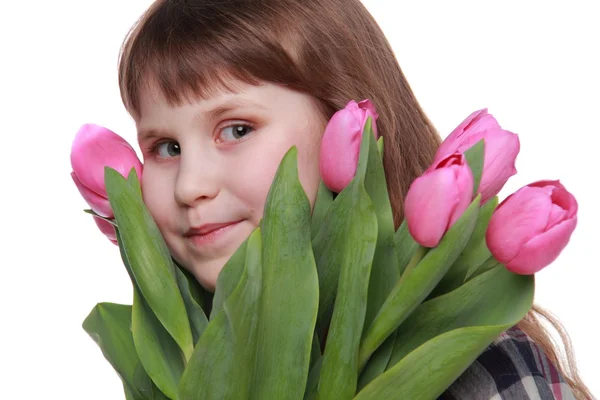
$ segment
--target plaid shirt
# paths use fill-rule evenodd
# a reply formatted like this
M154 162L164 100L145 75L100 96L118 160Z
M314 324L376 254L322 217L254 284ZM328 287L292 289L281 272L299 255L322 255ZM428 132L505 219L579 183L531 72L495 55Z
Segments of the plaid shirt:
M513 327L500 335L458 379L437 400L570 400L575 398L571 390L561 375L539 347L522 331L517 328Z

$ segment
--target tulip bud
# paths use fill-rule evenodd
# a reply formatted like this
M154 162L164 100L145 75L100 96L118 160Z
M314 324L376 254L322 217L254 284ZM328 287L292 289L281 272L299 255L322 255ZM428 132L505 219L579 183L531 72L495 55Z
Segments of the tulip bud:
M410 187L405 199L405 216L410 234L420 245L431 248L437 246L444 234L466 210L472 201L473 184L473 175L462 153L458 152L440 160L414 181Z
M123 138L106 128L92 124L85 124L80 128L73 141L70 158L73 171L71 176L80 193L95 213L107 218L115 218L109 201L104 180L104 170L106 166L111 167L127 178L131 168L135 168L139 178L141 179L142 165L133 148ZM112 243L117 244L115 229L110 223L94 216L94 221L98 227Z
M114 216L109 202L104 181L104 172L105 166L111 167L127 177L133 166L141 180L142 165L133 148L123 138L106 128L93 124L85 124L79 130L73 142L71 152L72 178L81 194L94 212L110 219Z
M348 103L345 108L336 112L329 121L322 138L320 153L320 173L325 185L334 192L339 193L346 187L355 176L358 162L363 129L368 117L372 117L372 125L375 138L378 138L376 123L378 115L370 100L366 99L357 103L353 100Z
M518 274L527 275L534 274L554 261L566 246L577 223L578 204L573 195L558 181L539 181L528 185L520 189L505 199L496 209L489 223L486 235L487 246L494 257L511 271Z
M515 161L520 149L520 143L517 135L501 128L494 117L487 113L487 109L482 109L471 114L446 138L440 146L435 156L434 163L450 154L458 151L463 153L482 139L484 139L484 162L483 171L478 191L481 195L482 204L491 198L497 195L510 177L516 174Z

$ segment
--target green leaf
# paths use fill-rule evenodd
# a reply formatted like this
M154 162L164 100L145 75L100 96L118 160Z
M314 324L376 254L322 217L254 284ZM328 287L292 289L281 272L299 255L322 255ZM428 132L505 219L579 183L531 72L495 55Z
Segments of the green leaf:
M236 399L233 372L233 348L231 328L226 313L222 310L212 318L197 344L179 383L178 398L182 400L214 400Z
M234 253L218 275L210 318L211 320L223 310L223 303L233 292L237 286L243 273L246 257L248 239L246 239L238 249Z
M198 341L208 324L208 319L203 309L196 299L193 293L193 283L190 279L195 279L184 273L178 266L175 270L179 289L183 298L189 321L192 332L193 341L194 345Z
M345 234L336 237L337 241L333 243L333 248L339 255L340 270L338 289L331 323L327 339L318 389L317 400L332 399L352 399L356 392L358 369L357 358L366 310L369 278L377 241L377 219L373 205L360 180L356 177L338 197L340 200L336 207L346 217L338 219L337 228Z
M382 159L378 151L372 128L372 120L369 116L364 128L357 171L358 176L364 174L364 186L375 208L378 224L377 245L371 270L371 275L369 279L369 292L364 326L365 330L369 327L401 275L398 266L398 256L395 245L395 230L393 216Z
M134 167L132 167L128 175L127 180L127 181L132 188L133 188L140 198L142 198L142 193L140 181L136 171Z
M428 342L409 355L394 367L381 375L362 390L354 399L361 400L400 399L435 399L461 375L465 370L497 335L497 328L481 327L465 328L446 333ZM454 349L453 355L449 356L449 349ZM440 385L444 387L440 393L439 389ZM419 369L410 367L418 365Z
M407 266L412 258L420 247L419 245L410 234L408 227L407 221L405 218L395 234L395 241L397 250L399 274L402 275Z
M381 136L377 141L377 148L380 155L383 161L384 151L384 145L383 136Z
M402 278L394 288L369 329L366 332L363 338L359 355L359 365L362 369L372 354L386 339L410 314L429 294L442 278L464 248L475 226L479 210L480 196L477 196L464 213L446 233L436 248L430 249L414 269L407 270Z
M137 190L132 187L116 170L106 167L105 172L105 179L109 200L119 227L123 246L135 280L141 293L151 310L177 343L188 360L193 350L193 338L183 299L178 289L174 268L169 251L163 238Z
M309 369L313 335L317 314L319 285L316 267L311 245L310 204L298 178L296 147L292 147L285 155L277 171L266 201L262 230L263 236L263 288L257 338L257 368L252 394L259 399L301 399L306 386Z
M534 276L524 276L511 273L502 266L498 266L480 275L454 291L421 304L398 330L396 344L387 371L375 380L360 393L357 399L395 398L400 393L407 398L437 398L481 353L500 333L513 326L525 316L533 304L534 292Z
M429 298L433 298L449 292L460 286L464 281L469 270L475 269L481 265L492 256L487 247L485 236L490 219L498 203L498 197L494 197L481 206L476 224L467 244L457 259L430 295Z
M313 209L311 223L311 237L314 238L318 233L326 216L330 206L333 202L333 193L327 187L321 179Z
M142 393L142 397L134 397L133 400L168 400L169 398L156 387L156 386L143 367L141 363L138 362L135 372L134 377L134 381L137 388L139 388L139 392Z
M179 394L181 399L234 399L251 397L261 399L302 398L307 383L318 301L318 286L316 268L311 250L310 205L298 179L296 159L297 152L294 146L283 158L269 192L261 225L248 240L245 267L235 288L228 297L223 296L222 309L214 315L199 341L181 380Z
M315 400L318 392L318 385L322 366L323 358L319 357L311 368L309 374L307 382L306 389L304 393L304 400Z
M392 353L397 335L395 330L377 349L369 359L359 377L357 391L361 390L368 384L383 373L388 366Z
M473 192L473 196L477 195L483 172L484 162L484 152L485 148L484 139L482 139L463 153L469 166L472 172L474 181Z
M131 332L135 348L144 370L162 392L168 394L170 398L174 399L175 388L184 367L184 361L180 349L152 311L143 296L141 295L125 250L120 229L116 228L115 231L123 263L132 281L133 287L133 301L131 323Z
M139 361L134 345L130 329L131 321L131 306L112 303L98 303L91 311L82 324L83 328L88 334L98 345L107 361L111 364L125 385L130 389L132 396L140 397L142 395L136 390L133 378L136 366Z
M184 369L184 360L177 344L160 323L139 291L134 286L134 294L132 314L132 328L134 343L139 357L146 371L160 390L171 399L176 399L178 384Z
M262 250L260 229L256 228L248 240L244 251L246 258L242 274L230 296L224 300L222 309L212 320L198 343L180 384L179 395L182 400L205 399L228 399L247 398L250 393L256 356L256 338L262 286L262 268L261 264Z

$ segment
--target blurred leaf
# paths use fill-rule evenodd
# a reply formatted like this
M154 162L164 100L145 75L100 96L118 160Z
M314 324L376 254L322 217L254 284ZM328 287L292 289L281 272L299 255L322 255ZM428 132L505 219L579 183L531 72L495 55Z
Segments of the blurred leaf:
M369 277L377 240L377 218L372 204L359 177L355 177L346 189L340 193L336 207L342 216L337 222L336 227L345 234L338 236L332 246L340 255L339 262L341 266L337 294L323 358L323 362L318 389L317 400L330 399L352 399L356 392L358 372L357 356L366 310Z
M387 369L392 353L397 335L395 330L377 349L370 358L360 374L358 381L357 390L358 391L362 390L366 385L379 376Z
M416 267L410 270L406 270L402 278L395 287L371 326L366 332L363 338L359 355L359 364L361 371L371 355L429 294L442 278L465 246L475 226L479 210L480 196L477 196L464 213L446 233L441 240L437 247L430 249Z
M169 251L159 230L138 193L116 170L106 167L105 172L105 181L110 203L119 227L122 244L126 254L136 283L141 293L151 310L177 343L188 360L193 350L193 338L183 299L177 285L174 268Z

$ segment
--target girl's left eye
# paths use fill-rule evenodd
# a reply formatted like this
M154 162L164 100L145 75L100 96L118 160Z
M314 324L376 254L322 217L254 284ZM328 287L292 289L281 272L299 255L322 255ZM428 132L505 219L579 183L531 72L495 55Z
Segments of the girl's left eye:
M235 142L240 140L247 136L254 131L253 127L247 124L235 124L226 127L222 129L217 139L220 142Z

